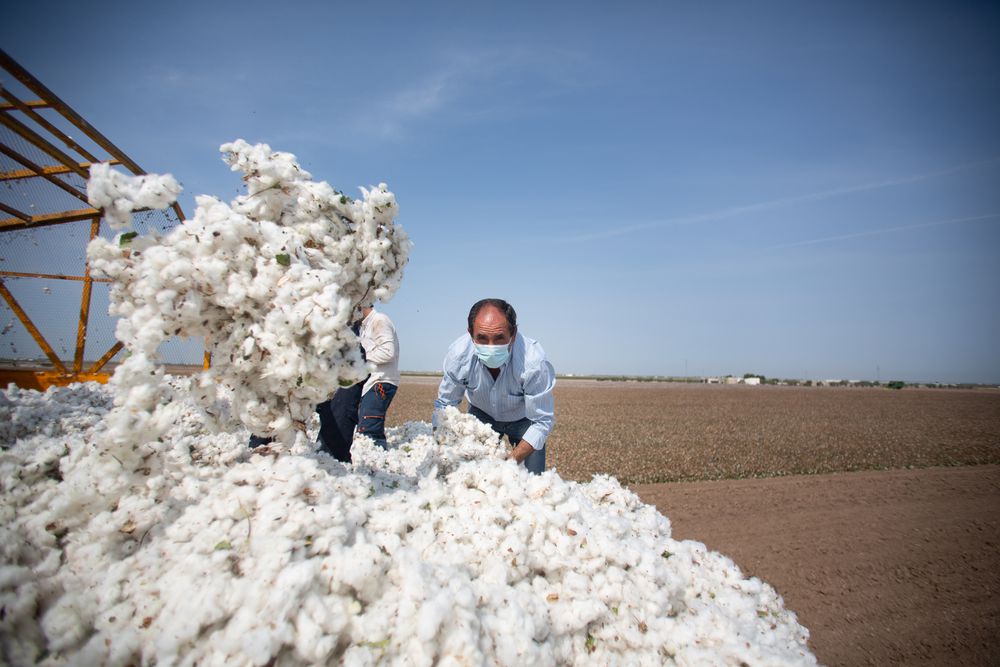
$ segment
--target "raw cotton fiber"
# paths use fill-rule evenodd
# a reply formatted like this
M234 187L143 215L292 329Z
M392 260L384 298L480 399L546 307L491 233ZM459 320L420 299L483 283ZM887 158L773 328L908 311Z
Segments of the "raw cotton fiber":
M178 398L177 421L164 433L161 451L138 447L139 465L131 470L104 451L113 401L109 388L92 383L38 393L10 388L0 396L0 423L7 424L0 459L0 606L0 657L9 664L299 665L304 664L507 665L816 664L806 645L807 634L768 584L743 576L733 561L692 541L673 541L668 520L609 477L600 476L585 484L563 481L554 470L537 477L503 458L507 451L478 420L449 408L434 434L428 424L412 422L390 431L388 451L359 436L350 467L321 454L246 449L247 432L211 433L194 402ZM188 380L171 380L176 397L189 393Z

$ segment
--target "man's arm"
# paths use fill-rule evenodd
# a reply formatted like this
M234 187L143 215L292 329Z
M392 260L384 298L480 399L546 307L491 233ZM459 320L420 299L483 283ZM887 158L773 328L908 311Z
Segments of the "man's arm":
M522 440L511 455L520 462L535 450L543 449L546 441L555 423L553 390L556 382L554 367L544 358L539 366L527 375L524 385L525 415L533 423L525 433ZM531 450L521 447L523 445L531 446Z
M439 385L438 395L434 403L435 409L442 409L449 406L457 406L461 401L464 395L465 387L458 379L446 369Z
M466 386L459 376L459 362L452 356L451 349L444 359L443 373L439 388L437 397L434 402L434 410L432 416L432 426L436 428L438 411L449 406L457 406L463 398Z
M508 456L508 459L511 459L518 463L522 463L528 456L535 451L534 446L526 440L522 439L518 444L511 452Z
M379 317L372 324L370 334L362 342L365 348L367 361L376 364L382 364L390 361L397 355L394 328L390 320L386 317Z

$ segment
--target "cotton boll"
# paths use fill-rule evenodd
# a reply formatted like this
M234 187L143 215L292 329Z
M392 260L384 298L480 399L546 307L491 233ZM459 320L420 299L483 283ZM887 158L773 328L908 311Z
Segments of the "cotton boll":
M82 609L78 607L75 600L63 598L44 614L41 622L41 626L47 638L48 646L57 651L72 647L85 637L87 630L87 608Z
M304 610L300 610L295 619L295 646L296 656L306 662L317 664L324 664L336 646L336 638L327 635L321 625L314 620L313 616Z
M91 165L87 188L88 200L93 207L103 209L105 219L112 228L123 228L131 225L131 212L139 208L165 208L175 201L181 190L176 180L170 175L144 175L136 177L130 177L112 169L110 163L96 163Z

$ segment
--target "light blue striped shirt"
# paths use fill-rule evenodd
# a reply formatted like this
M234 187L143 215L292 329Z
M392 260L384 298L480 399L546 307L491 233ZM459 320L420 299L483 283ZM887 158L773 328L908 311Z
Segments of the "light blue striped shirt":
M470 403L498 421L516 421L527 417L532 423L522 438L538 450L542 449L555 423L553 389L556 383L555 372L539 343L518 333L515 338L510 358L501 368L496 380L476 355L474 343L470 335L465 334L450 345L444 361L443 375L435 405L435 424L437 410L449 406L457 406L465 395Z

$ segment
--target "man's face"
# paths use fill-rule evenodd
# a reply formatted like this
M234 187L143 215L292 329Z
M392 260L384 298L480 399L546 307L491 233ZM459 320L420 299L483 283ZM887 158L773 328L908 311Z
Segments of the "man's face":
M474 320L472 330L470 334L476 344L487 345L508 345L512 339L506 318L501 311L493 307L487 306L481 309Z

